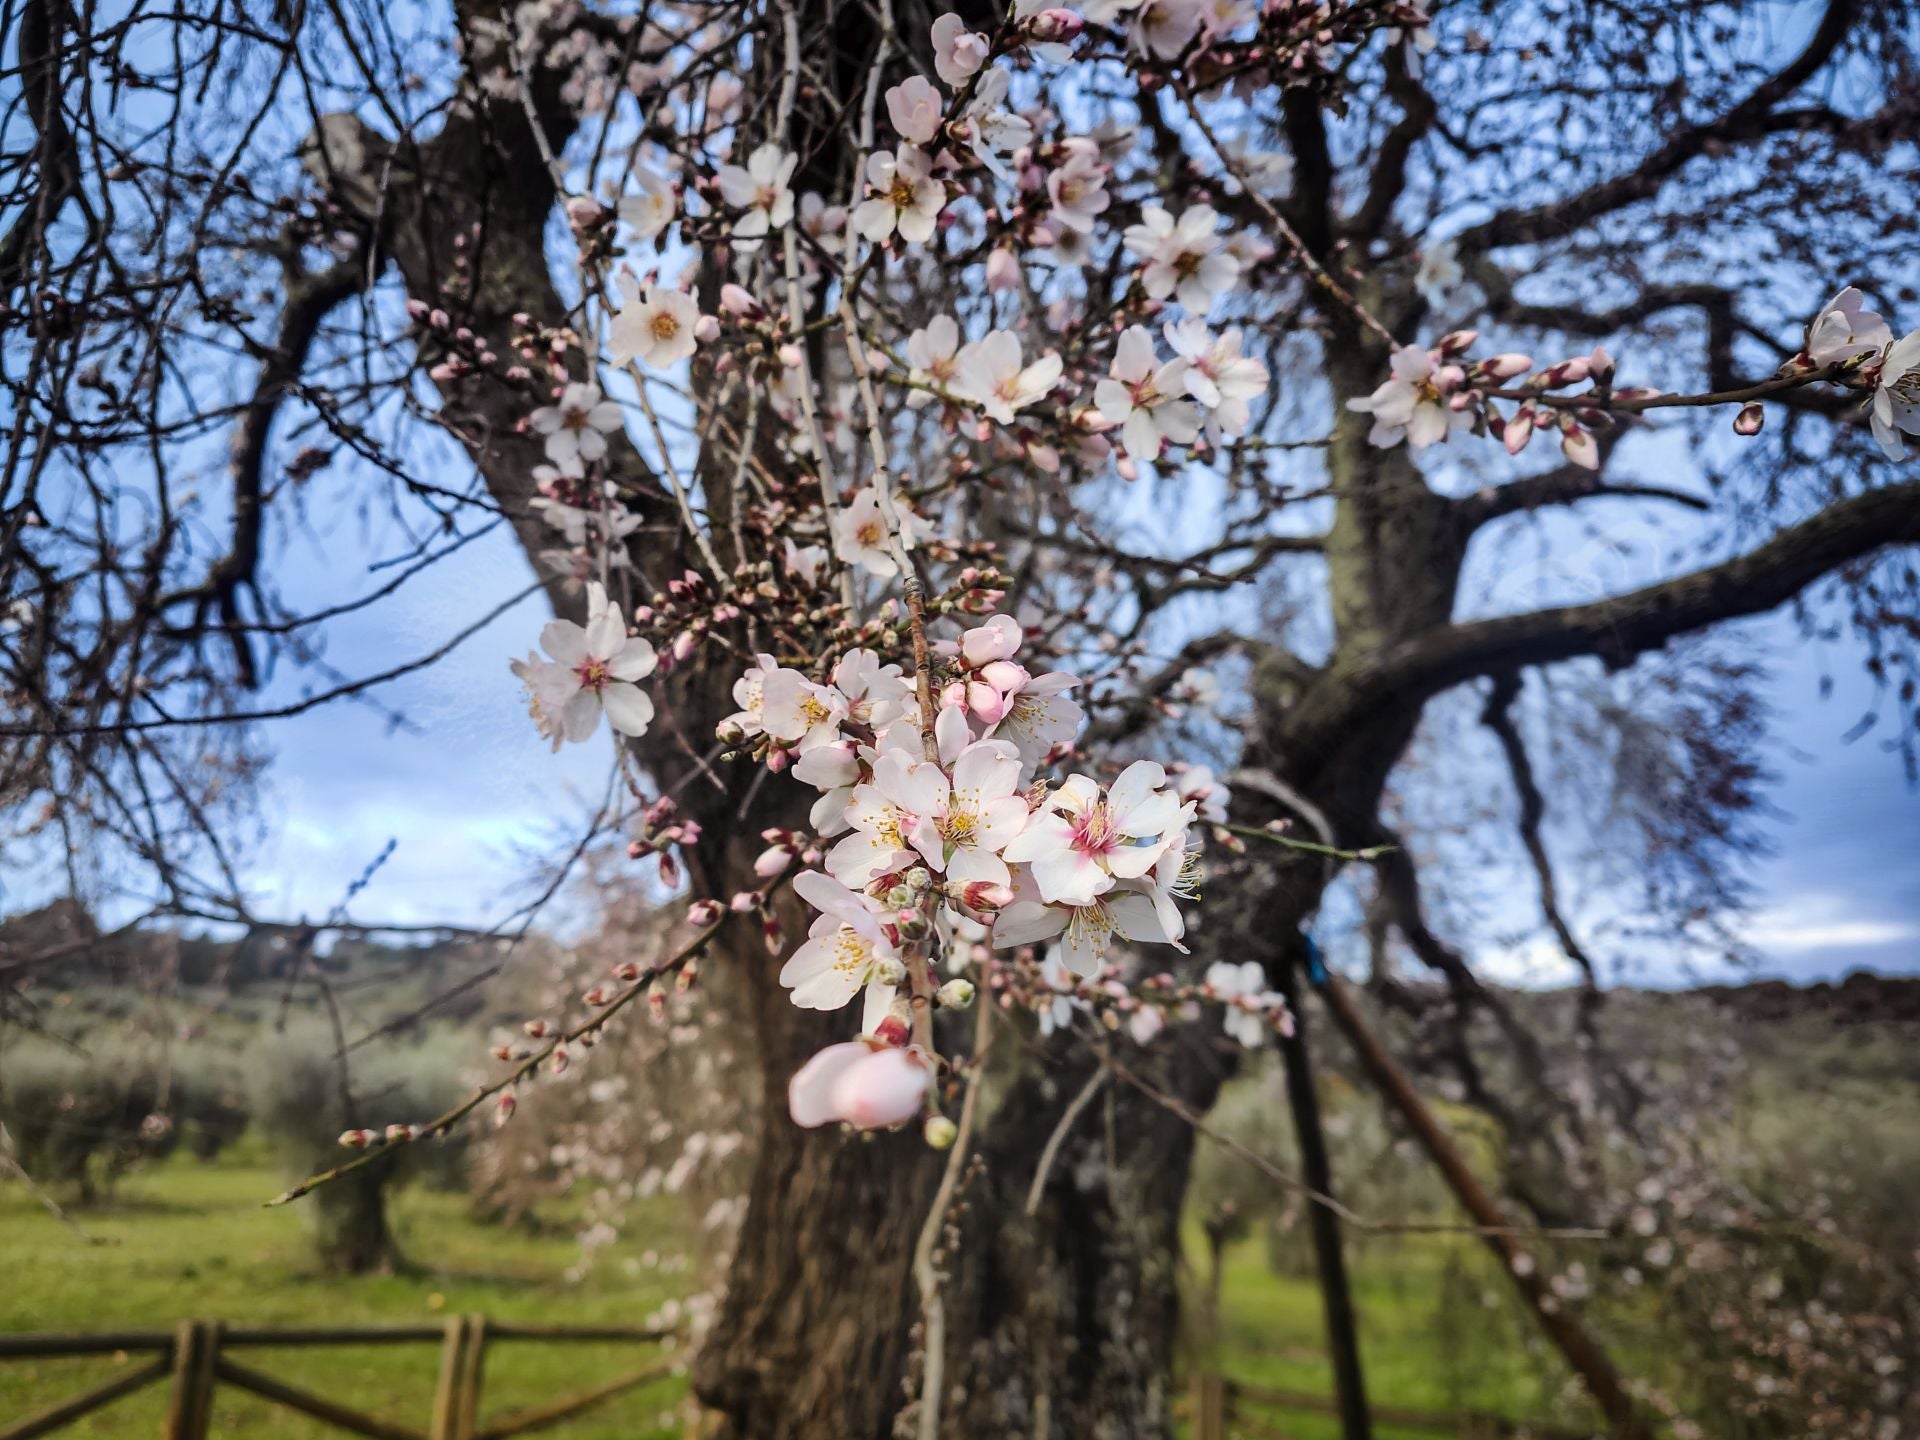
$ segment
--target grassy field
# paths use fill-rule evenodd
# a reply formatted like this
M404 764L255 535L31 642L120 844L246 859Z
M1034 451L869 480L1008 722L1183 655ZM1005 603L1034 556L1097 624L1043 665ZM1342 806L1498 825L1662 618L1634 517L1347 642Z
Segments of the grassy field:
M477 1222L463 1196L412 1189L397 1198L394 1221L414 1271L396 1276L341 1280L315 1269L299 1211L261 1207L282 1181L266 1156L244 1143L214 1165L179 1156L128 1177L110 1201L73 1216L79 1232L52 1219L18 1185L0 1188L0 1331L165 1328L186 1315L260 1325L421 1323L464 1312L553 1323L640 1323L673 1293L676 1278L647 1263L648 1236L636 1233L611 1248L577 1281L565 1278L579 1254L566 1226L539 1233ZM1356 1286L1374 1398L1378 1403L1444 1411L1473 1406L1523 1417L1545 1415L1555 1367L1535 1354L1509 1304L1492 1304L1464 1328L1439 1307L1449 1286L1495 1287L1499 1283L1472 1244L1429 1238L1364 1244L1356 1252ZM1219 1355L1223 1371L1250 1382L1327 1395L1332 1385L1322 1351L1318 1292L1309 1277L1274 1273L1261 1243L1248 1242L1228 1255ZM395 1420L425 1425L438 1356L432 1343L397 1346L254 1352L247 1360L289 1381ZM495 1414L579 1390L645 1362L627 1346L558 1347L508 1342L489 1349L486 1411ZM18 1417L110 1375L127 1357L0 1362L0 1417ZM635 1440L678 1433L672 1413L685 1385L676 1378L622 1399L558 1432L584 1440ZM225 1387L217 1402L215 1435L301 1440L335 1432ZM155 1387L88 1417L69 1434L102 1437L156 1434L165 1389ZM1284 1432L1298 1440L1334 1435L1325 1418L1288 1415Z
M170 1328L178 1318L196 1316L260 1325L432 1323L458 1312L549 1323L641 1324L673 1292L673 1279L646 1264L644 1235L619 1243L575 1284L563 1277L580 1252L564 1228L545 1236L475 1222L464 1196L413 1189L398 1197L393 1218L415 1273L355 1279L325 1276L314 1267L299 1210L261 1207L285 1182L264 1156L241 1146L216 1165L178 1157L127 1178L111 1201L73 1216L84 1235L55 1221L18 1185L0 1185L0 1331ZM346 1404L425 1429L439 1356L429 1344L250 1352L246 1363ZM485 1413L494 1415L584 1389L643 1364L654 1351L619 1345L561 1346L506 1342L488 1348ZM129 1357L67 1360L0 1360L0 1419L16 1418L108 1377ZM626 1397L560 1432L581 1440L635 1440L679 1433L670 1412L685 1387L677 1378ZM298 1440L339 1433L225 1386L216 1399L214 1435ZM148 1389L81 1420L68 1434L101 1438L157 1434L166 1397L164 1386Z

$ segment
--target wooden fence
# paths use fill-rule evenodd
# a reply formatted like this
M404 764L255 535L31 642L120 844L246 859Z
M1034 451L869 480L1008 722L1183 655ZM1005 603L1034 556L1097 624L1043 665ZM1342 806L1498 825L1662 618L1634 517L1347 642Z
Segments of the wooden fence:
M1329 1396L1258 1386L1215 1373L1200 1373L1191 1379L1189 1420L1191 1440L1287 1440L1288 1432L1274 1414L1338 1415L1338 1404ZM1447 1415L1371 1403L1368 1410L1374 1425L1392 1429L1422 1431L1469 1440L1587 1440L1588 1434L1484 1412L1465 1411Z
M225 1383L353 1434L380 1440L500 1440L553 1427L614 1397L665 1377L677 1362L669 1355L577 1395L483 1421L480 1411L485 1356L490 1345L502 1341L554 1343L613 1342L658 1343L670 1332L633 1327L558 1327L490 1322L485 1316L463 1314L438 1325L353 1328L264 1329L229 1327L219 1320L183 1320L170 1332L0 1335L0 1359L69 1357L124 1353L149 1357L111 1380L23 1419L0 1419L0 1440L28 1440L57 1432L90 1413L144 1387L165 1380L171 1387L162 1440L208 1440L216 1386ZM373 1416L284 1382L232 1357L239 1349L430 1343L439 1344L439 1369L431 1419L425 1429Z

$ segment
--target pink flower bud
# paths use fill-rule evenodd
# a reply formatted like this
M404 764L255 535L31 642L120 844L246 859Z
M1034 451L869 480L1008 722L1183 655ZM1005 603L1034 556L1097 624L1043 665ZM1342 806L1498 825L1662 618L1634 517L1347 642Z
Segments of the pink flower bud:
M423 301L416 299L409 299L406 303L406 309L410 318L417 322L423 319L428 315L430 307Z
M598 202L587 196L572 196L567 200L565 208L569 223L576 234L584 234L598 227L607 218L607 212Z
M736 283L730 282L722 286L719 299L722 311L741 317L752 318L762 313L761 308L750 292Z
M355 1149L364 1149L374 1141L375 1135L372 1130L361 1128L345 1130L339 1137L339 1143L343 1146Z
M1589 364L1591 377L1597 386L1604 388L1610 385L1614 373L1615 363L1607 350L1603 347L1596 346L1589 359Z
M1083 31L1084 21L1080 14L1072 10L1063 8L1050 8L1030 17L1026 22L1025 31L1028 38L1038 43L1065 43L1076 39Z
M608 990L602 986L596 986L583 993L582 1002L590 1007L598 1008L610 1003L612 997Z
M1577 425L1568 425L1563 432L1562 451L1570 462L1590 470L1598 470L1600 462L1598 445L1591 433Z
M1440 357L1452 357L1462 354L1473 345L1478 338L1478 332L1474 330L1462 330L1449 333L1436 342L1434 353Z
M1503 437L1506 450L1511 455L1516 455L1526 447L1530 440L1534 427L1533 415L1530 410L1523 409L1505 424Z
M640 964L630 961L617 963L612 969L612 973L615 979L623 983L631 983L639 979L642 972Z
M789 1083L789 1107L795 1123L809 1128L839 1120L860 1129L882 1128L904 1123L922 1110L930 1077L924 1062L913 1051L897 1048L873 1049L863 1042L857 1041L827 1047L808 1061Z
M396 1143L407 1142L417 1138L418 1132L417 1127L410 1124L395 1123L387 1126L385 1132L385 1138L388 1143Z
M570 1054L564 1045L555 1049L550 1060L549 1065L550 1073L556 1077L564 1075L570 1067Z
M693 332L696 339L704 343L710 343L718 339L721 333L720 324L716 316L703 314L696 319Z
M1013 890L1005 885L991 882L971 881L961 887L960 897L964 906L977 911L994 911L1011 904L1013 899Z
M1752 436L1761 432L1764 422L1764 409L1760 402L1756 401L1745 404L1738 413L1733 423L1734 432L1743 436Z
M1512 352L1505 352L1482 362L1479 367L1485 375L1498 380L1513 378L1531 370L1533 363L1529 356Z
M741 891L736 893L731 897L728 908L734 913L748 913L758 908L760 901L758 894L752 891Z
M552 1023L544 1019L536 1019L525 1022L522 1029L530 1038L541 1039L556 1032Z
M792 850L783 845L775 845L762 852L755 862L754 867L756 875L763 879L771 879L783 873L789 866L794 858Z
M708 898L692 902L687 912L687 922L696 928L706 928L718 922L726 912L720 902L714 899Z
M496 1128L503 1127L510 1121L517 1107L517 1100L511 1091L501 1093L496 1102L493 1117Z

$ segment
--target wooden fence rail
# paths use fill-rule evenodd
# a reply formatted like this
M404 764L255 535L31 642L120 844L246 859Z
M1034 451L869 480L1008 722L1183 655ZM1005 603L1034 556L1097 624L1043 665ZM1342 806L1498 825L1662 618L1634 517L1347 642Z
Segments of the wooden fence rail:
M1331 1396L1260 1386L1215 1373L1203 1372L1192 1376L1190 1408L1192 1440L1285 1440L1286 1432L1268 1413L1338 1415L1338 1405ZM1592 1432L1579 1432L1477 1410L1443 1414L1370 1403L1369 1415L1377 1425L1483 1440L1587 1440Z
M213 1397L218 1384L229 1385L352 1434L379 1440L505 1440L556 1426L615 1397L667 1376L676 1362L668 1355L579 1394L488 1420L480 1415L487 1347L497 1342L658 1343L673 1332L639 1327L567 1327L491 1322L482 1315L461 1315L438 1325L274 1330L226 1325L218 1320L183 1320L171 1331L0 1335L0 1360L148 1353L151 1357L126 1373L21 1419L0 1417L0 1440L32 1440L64 1429L83 1417L150 1384L167 1380L170 1388L162 1440L209 1440ZM285 1382L232 1357L230 1352L249 1348L422 1343L439 1343L439 1368L431 1419L426 1429L374 1416Z

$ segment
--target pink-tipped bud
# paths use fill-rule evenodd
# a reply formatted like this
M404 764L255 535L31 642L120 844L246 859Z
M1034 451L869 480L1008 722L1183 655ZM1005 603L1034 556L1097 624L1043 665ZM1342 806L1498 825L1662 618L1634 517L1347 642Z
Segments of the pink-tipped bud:
M567 200L565 208L569 224L576 234L585 234L597 228L606 221L609 212L589 196L572 196Z
M393 1123L387 1126L385 1132L385 1138L388 1143L399 1143L411 1141L418 1137L419 1131L418 1127L410 1124Z
M792 850L783 845L775 845L762 852L755 862L754 867L756 875L763 879L770 879L779 876L790 866L794 857Z
M756 318L763 313L761 307L749 291L736 283L730 282L722 286L719 299L721 309L727 313L746 318Z
M693 902L689 907L687 914L688 923L696 928L706 928L718 922L726 911L719 901L709 898Z
M1591 433L1577 425L1570 425L1564 429L1562 441L1563 452L1569 461L1584 468L1597 471L1600 463L1599 449L1596 441Z
M550 1073L556 1077L564 1075L570 1067L571 1060L569 1052L565 1046L555 1048L549 1063Z
M1478 332L1474 330L1462 330L1449 333L1436 342L1435 353L1442 357L1453 357L1464 353L1478 338Z
M1594 384L1604 389L1611 385L1615 367L1615 361L1604 347L1597 346L1589 358L1590 374Z
M582 999L583 1003L590 1007L597 1008L603 1007L611 1002L612 996L604 986L595 986L584 993Z
M1038 43L1067 43L1077 38L1084 30L1084 21L1081 15L1072 10L1063 8L1049 8L1029 17L1024 26L1026 38Z
M747 913L758 908L760 903L759 893L752 891L741 891L735 893L728 902L728 908L734 913Z
M1761 432L1764 422L1764 409L1760 402L1755 401L1745 404L1738 413L1733 423L1734 432L1743 436L1752 436Z
M417 299L409 299L406 303L406 309L410 318L417 322L423 320L428 316L430 308L425 302Z
M995 911L1012 903L1014 893L1011 888L1003 884L983 881L969 881L959 886L959 898L962 904L970 909L983 912Z
M1509 454L1518 454L1527 446L1533 433L1534 423L1532 412L1523 408L1505 424L1503 436L1504 445Z
M541 1039L555 1033L555 1026L550 1022L543 1019L535 1019L524 1023L523 1030L530 1038Z
M517 1108L517 1100L511 1091L501 1093L496 1102L493 1117L496 1128L504 1127L511 1119Z
M686 993L698 982L698 963L696 959L689 959L680 968L675 979L675 989L677 993Z
M639 979L643 969L638 963L630 961L617 963L612 969L612 973L615 979L623 983L631 983Z
M339 1143L343 1146L355 1149L365 1149L376 1139L375 1132L369 1129L356 1128L343 1131L339 1137Z
M784 945L782 928L776 919L770 914L763 920L762 929L764 942L769 953L775 955L779 954Z
M1484 375L1497 380L1509 379L1526 373L1532 369L1533 363L1529 356L1512 352L1505 352L1481 362L1479 368Z
M657 1024L665 1022L667 1005L666 996L661 992L656 990L649 993L647 997L650 1019Z
M703 314L697 317L694 327L694 335L697 340L704 343L711 343L720 337L721 327L717 317Z

